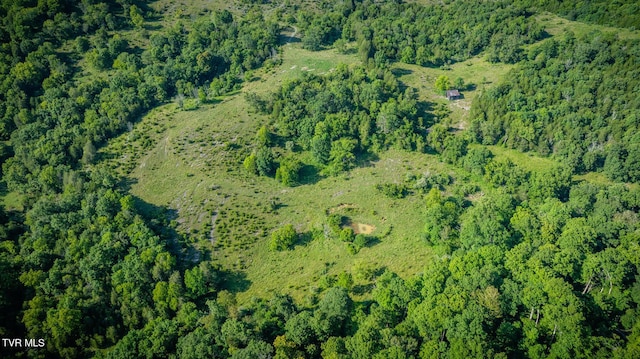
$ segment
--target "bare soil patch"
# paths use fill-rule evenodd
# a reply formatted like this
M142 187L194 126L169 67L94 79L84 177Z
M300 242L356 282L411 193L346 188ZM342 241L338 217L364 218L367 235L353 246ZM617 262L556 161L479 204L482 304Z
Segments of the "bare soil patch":
M376 228L375 226L363 223L353 223L352 222L351 227L354 231L354 233L359 234L371 234Z
M337 212L341 210L350 209L354 209L359 207L355 204L349 203L342 203L344 204L339 204L338 206L331 208L328 210L328 214L332 214Z

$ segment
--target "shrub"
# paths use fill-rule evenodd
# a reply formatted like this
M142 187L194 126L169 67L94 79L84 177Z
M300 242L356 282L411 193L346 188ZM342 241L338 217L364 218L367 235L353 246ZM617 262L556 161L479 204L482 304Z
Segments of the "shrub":
M376 189L385 195L391 198L401 199L405 197L408 193L406 186L404 185L392 183L388 183L384 184L380 184L376 185Z
M366 247L366 246L368 242L368 238L363 234L357 234L355 237L354 241L354 245L359 249Z
M290 186L294 186L298 182L299 176L299 172L303 165L298 159L286 158L281 162L279 167L276 171L276 179L285 185Z
M258 172L257 166L256 163L256 158L255 154L250 154L252 155L247 156L244 161L243 164L245 168L248 171L252 174L257 174Z
M347 252L352 255L354 255L358 253L358 250L353 243L346 243Z
M347 228L342 229L342 230L340 233L340 237L341 241L350 243L354 241L355 237L356 237L352 228L347 227Z
M335 214L330 214L327 219L327 223L334 234L336 234L340 233L343 220L343 216L333 213Z
M292 224L288 224L273 232L271 238L270 246L270 250L275 251L280 251L288 249L296 242L297 238L297 234Z

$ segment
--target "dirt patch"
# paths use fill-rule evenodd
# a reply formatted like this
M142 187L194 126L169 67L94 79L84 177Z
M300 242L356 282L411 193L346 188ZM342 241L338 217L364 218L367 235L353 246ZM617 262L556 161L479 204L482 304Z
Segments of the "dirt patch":
M328 210L328 214L332 214L341 210L350 209L354 209L358 208L357 205L350 203L342 203L344 204L339 204L338 206L331 208Z
M456 101L452 103L452 104L458 107L464 109L462 110L469 111L470 109L470 104L466 102L460 101Z
M466 196L467 197L465 198L472 202L476 201L483 197L484 195L485 194L481 191L477 192Z
M361 223L353 223L352 222L351 227L354 231L354 233L359 234L371 234L376 228L375 226L367 224Z

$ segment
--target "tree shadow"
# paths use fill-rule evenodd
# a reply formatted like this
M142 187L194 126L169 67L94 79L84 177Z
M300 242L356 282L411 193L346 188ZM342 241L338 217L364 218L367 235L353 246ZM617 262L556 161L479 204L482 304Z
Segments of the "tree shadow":
M288 43L296 43L301 42L301 38L299 36L299 33L297 33L295 28L291 27L287 27L287 28L280 32L277 36L277 41L279 45L284 45ZM294 35L298 35L298 36L294 36Z
M409 69L401 68L395 68L391 70L392 74L398 77L411 74L413 73L413 71Z
M163 29L163 27L161 23L160 25L160 20L156 20L159 22L157 23L150 24L148 20L144 25L144 28L149 31L159 31Z
M436 123L434 114L433 113L434 107L432 103L425 101L419 101L416 103L416 107L418 114L422 114L423 122L423 127L427 128L431 126Z
M553 36L553 35L546 31L547 30L542 30L542 33L540 39L535 42L539 42L543 40L547 39Z
M182 259L186 263L193 263L205 260L205 255L188 242L184 236L178 232L172 222L178 218L178 211L164 206L159 206L145 201L137 196L133 196L135 208L140 215L154 232L160 236L164 241L168 251L177 257Z
M119 184L118 184L120 188L124 190L125 192L130 193L131 189L133 185L138 183L138 178L126 177L121 180ZM115 155L111 154L101 153L99 158L99 162L100 161L108 159L114 159ZM146 209L146 202L139 204L142 206L144 206L139 209Z
M226 270L222 270L220 273L223 279L222 280L220 287L221 290L227 290L232 293L237 293L244 292L248 290L252 283L247 277L246 273L237 271Z
M316 166L308 164L306 164L300 169L299 174L298 185L310 185L315 184L324 178L326 178L320 172Z
M376 236L366 236L365 248L369 248L381 243L380 239Z
M351 290L352 293L359 296L369 293L374 289L375 285L374 283L370 283L366 284L362 284L354 285Z
M364 153L359 153L356 160L356 166L359 167L363 168L368 167L372 167L374 166L374 162L376 162L380 159L378 155L376 153L372 152L362 152Z
M314 234L310 231L306 232L301 233L298 235L298 239L294 245L295 247L300 246L305 246L312 242L314 238Z
M286 34L279 34L277 37L277 41L279 45L285 45L289 43L297 43L301 42L301 39L298 37L293 37Z
M0 196L5 196L9 193L7 185L5 181L4 180L0 180Z

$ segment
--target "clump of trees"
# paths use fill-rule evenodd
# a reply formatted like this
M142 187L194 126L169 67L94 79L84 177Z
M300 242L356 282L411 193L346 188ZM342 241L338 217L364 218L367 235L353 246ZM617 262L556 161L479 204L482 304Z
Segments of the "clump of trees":
M390 71L378 68L350 67L339 65L333 73L325 76L305 75L301 78L288 81L268 99L250 97L255 109L272 116L276 134L293 145L310 152L315 163L325 174L334 175L355 167L359 156L368 152L394 147L410 150L425 151L426 124L423 118L418 116L417 95L414 89L404 88ZM292 159L283 159L280 165L279 178L284 182L294 182L289 174L295 175L301 164ZM246 159L250 165L264 146L256 142L256 151Z

